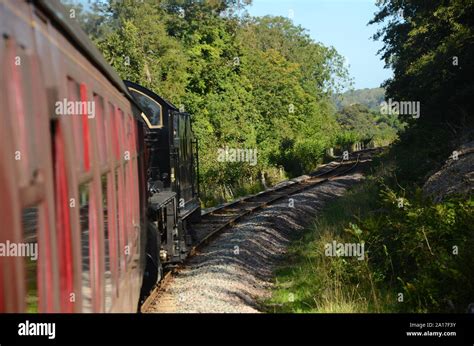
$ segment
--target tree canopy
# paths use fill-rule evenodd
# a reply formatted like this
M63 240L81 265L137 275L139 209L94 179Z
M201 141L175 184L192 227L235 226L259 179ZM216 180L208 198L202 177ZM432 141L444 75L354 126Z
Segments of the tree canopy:
M473 103L474 83L472 77L474 70L472 59L474 51L474 2L470 0L431 1L419 0L378 0L379 11L370 23L382 23L386 25L373 37L383 41L384 45L380 53L387 66L394 70L394 78L386 82L387 96L395 99L419 101L425 115L421 121L446 121L456 124L469 120L473 111Z

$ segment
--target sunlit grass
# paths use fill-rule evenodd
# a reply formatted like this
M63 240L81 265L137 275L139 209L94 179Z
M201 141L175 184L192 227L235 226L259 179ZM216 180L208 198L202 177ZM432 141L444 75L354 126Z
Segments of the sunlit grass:
M425 198L416 190L408 195L405 190L388 187L378 174L386 174L387 166L380 166L379 171L370 176L366 181L352 188L344 195L328 204L303 235L292 242L282 266L275 273L275 284L271 298L263 302L264 309L269 312L331 313L425 312L463 312L472 301L473 271L472 235L474 231L473 198L456 196L436 204ZM326 256L325 245L333 243L364 244L364 259L359 259L355 256ZM402 194L406 203L402 208L397 203ZM470 249L458 252L458 248ZM456 244L456 252L452 244Z
M294 241L288 251L287 260L284 265L276 271L276 285L271 298L263 303L269 312L344 313L382 312L391 311L390 298L373 287L373 280L366 264L367 259L361 262L353 258L329 257L324 254L324 245L333 241L343 241L345 229L350 221L356 217L360 218L369 213L374 204L378 191L373 181L367 181L352 188L347 194L328 204L302 238Z

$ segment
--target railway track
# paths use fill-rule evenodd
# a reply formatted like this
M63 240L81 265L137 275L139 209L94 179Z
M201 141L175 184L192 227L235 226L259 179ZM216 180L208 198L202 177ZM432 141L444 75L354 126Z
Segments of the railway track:
M284 182L272 188L266 190L254 195L250 195L229 203L213 208L204 211L201 217L201 221L192 225L193 241L193 245L186 261L190 258L198 253L200 249L211 241L225 229L234 225L250 214L276 202L286 198L290 199L292 195L302 192L315 186L331 180L348 173L356 168L363 159L370 157L374 150L366 150L355 153L349 160L343 160L339 162L326 165L320 170L312 174ZM167 271L162 281L155 288L141 306L141 311L146 312L149 308L160 296L160 291L164 289L171 279L174 271L179 271L180 266Z
M224 229L232 226L240 220L250 214L271 204L312 187L325 182L335 177L346 173L355 168L360 160L358 155L355 160L349 161L342 161L337 164L330 167L319 173L310 175L301 180L290 180L285 185L268 189L260 193L242 198L228 204L209 210L202 214L200 222L193 225L194 244L190 252L190 256L196 255L200 248L208 243Z

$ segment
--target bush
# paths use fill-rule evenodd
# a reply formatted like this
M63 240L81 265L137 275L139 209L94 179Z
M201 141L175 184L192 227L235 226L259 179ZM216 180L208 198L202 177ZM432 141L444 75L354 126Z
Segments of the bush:
M464 312L473 299L474 283L474 200L457 196L436 204L424 198L419 190L409 196L403 189L396 190L385 185L390 165L379 165L379 170L365 182L354 187L343 196L329 204L318 217L314 224L303 237L292 244L284 265L276 273L276 286L272 298L265 302L269 311L278 312ZM364 260L359 260L355 257L327 257L324 252L324 246L334 240L340 243L364 243Z
M474 200L455 197L435 205L429 200L423 198L419 190L409 199L385 186L381 193L379 212L360 220L358 227L362 230L361 237L370 249L369 255L369 264L375 276L379 278L381 283L393 288L397 293L403 293L404 302L398 306L401 311L419 312L428 311L443 312L452 311L463 312L472 301L474 288L474 254L471 249L474 244Z

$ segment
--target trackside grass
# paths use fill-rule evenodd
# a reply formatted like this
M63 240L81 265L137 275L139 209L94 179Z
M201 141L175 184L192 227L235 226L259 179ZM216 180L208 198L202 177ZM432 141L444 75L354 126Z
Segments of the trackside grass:
M409 195L402 189L396 190L390 188L383 182L392 170L379 164L378 171L369 177L362 183L353 187L343 196L327 205L300 239L296 239L291 245L281 267L275 273L275 285L271 298L263 302L264 309L269 312L355 313L362 312L464 312L473 299L474 281L474 199L454 197L441 203L435 204L423 198L418 190ZM328 256L325 247L335 241L344 244L364 244L364 260L353 256Z

